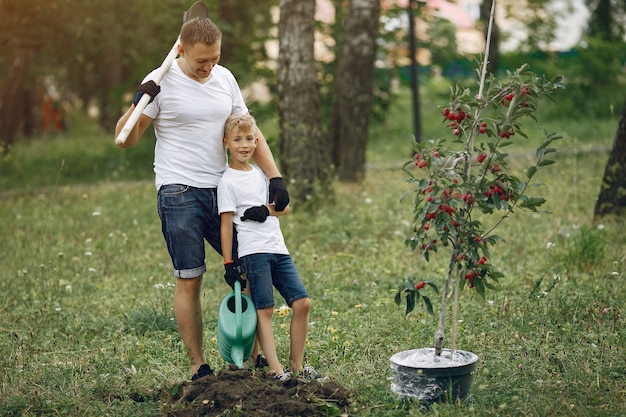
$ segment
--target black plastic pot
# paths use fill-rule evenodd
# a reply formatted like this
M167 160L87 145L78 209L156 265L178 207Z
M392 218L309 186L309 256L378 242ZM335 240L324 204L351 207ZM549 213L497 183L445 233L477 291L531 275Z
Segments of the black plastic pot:
M462 401L470 392L474 372L478 362L478 356L469 351L456 350L451 361L450 357L451 351L445 348L442 353L441 358L437 359L434 354L434 347L403 351L393 355L390 359L393 375L391 388L403 399L415 399L424 405L428 405L438 402L451 402Z

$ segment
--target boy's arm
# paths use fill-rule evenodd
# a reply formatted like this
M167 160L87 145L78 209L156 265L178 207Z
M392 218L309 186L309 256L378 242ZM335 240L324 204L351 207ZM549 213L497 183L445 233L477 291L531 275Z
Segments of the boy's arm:
M221 245L224 261L225 272L224 279L232 289L236 281L240 281L242 290L246 288L246 281L243 279L235 261L232 257L233 235L233 212L225 212L221 214L221 220L220 233Z
M221 244L222 252L224 260L224 264L234 261L232 258L233 232L233 212L222 212L221 215L221 223L220 232Z

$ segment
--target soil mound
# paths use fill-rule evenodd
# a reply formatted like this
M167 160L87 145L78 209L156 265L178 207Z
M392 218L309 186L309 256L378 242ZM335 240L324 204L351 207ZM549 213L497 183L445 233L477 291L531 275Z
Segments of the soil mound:
M263 370L240 369L232 365L216 373L192 382L186 381L172 389L169 401L164 408L163 417L207 417L233 415L244 417L284 417L289 416L308 417L347 414L350 392L332 380L323 381L294 378L286 382L274 381L272 375Z

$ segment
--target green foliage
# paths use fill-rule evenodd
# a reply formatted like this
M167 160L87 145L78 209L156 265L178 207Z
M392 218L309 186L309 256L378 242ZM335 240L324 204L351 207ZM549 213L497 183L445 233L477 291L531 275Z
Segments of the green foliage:
M609 42L591 38L587 41L585 45L567 52L559 53L538 52L502 54L500 64L503 71L519 67L523 63L527 63L537 74L550 74L559 73L564 74L564 84L567 89L554 97L558 101L558 105L544 107L544 114L547 118L565 114L573 118L608 118L619 112L624 100L623 92L626 81L623 75L623 66L626 61L626 43L620 42Z
M486 84L485 91L477 94L458 86L452 89L450 104L443 111L444 120L449 123L454 138L449 146L445 137L416 145L414 159L404 165L409 181L415 187L410 193L413 197L414 205L413 230L405 244L417 253L417 260L429 261L434 253L445 251L450 259L449 273L459 274L483 297L486 288L494 288L492 283L502 276L489 261L489 248L503 239L494 234L496 228L517 209L536 211L546 200L540 197L527 196L527 190L534 185L531 181L540 167L546 167L555 162L550 157L557 152L552 143L562 137L558 134L545 134L545 139L535 151L536 160L528 169L523 180L511 174L509 164L510 154L504 151L512 142L515 135L527 138L520 122L525 118L533 117L540 101L561 87L559 76L551 82L530 72L523 66L502 81L492 76ZM491 225L484 227L479 215L498 215ZM414 303L414 298L408 297L407 303Z

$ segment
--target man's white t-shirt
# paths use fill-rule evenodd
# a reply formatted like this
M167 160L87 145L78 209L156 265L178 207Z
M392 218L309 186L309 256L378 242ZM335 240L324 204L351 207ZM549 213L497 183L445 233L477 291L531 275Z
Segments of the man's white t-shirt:
M253 169L249 171L244 171L228 168L224 173L221 179L217 190L218 200L218 209L220 214L224 212L234 212L233 220L237 233L238 253L239 257L258 253L289 254L280 228L279 219L275 216L268 216L265 222L258 222L250 220L241 221L241 217L248 208L267 204L268 198L268 187L269 181L261 169L252 164Z
M220 177L227 167L227 158L223 143L223 130L226 119L232 114L244 114L248 111L236 80L230 71L224 67L217 65L212 69L209 79L203 84L188 77L175 60L160 84L161 91L142 113L153 119L156 139L154 163L155 183L157 189L166 184L183 184L201 188L212 188L217 187ZM156 69L145 78L144 82L153 79Z

